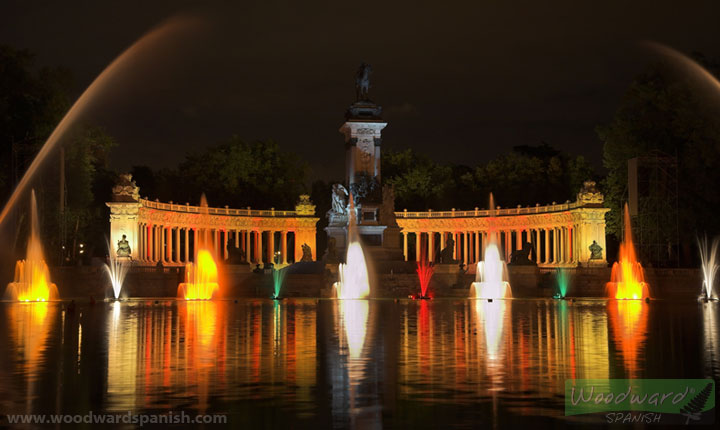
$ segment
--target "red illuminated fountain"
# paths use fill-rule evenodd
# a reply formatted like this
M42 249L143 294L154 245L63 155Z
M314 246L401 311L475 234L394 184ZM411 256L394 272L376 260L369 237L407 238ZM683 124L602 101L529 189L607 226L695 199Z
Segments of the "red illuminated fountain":
M623 241L620 245L619 256L619 261L614 263L612 268L611 281L606 284L606 289L609 297L619 299L644 299L650 297L649 286L645 281L644 272L641 264L637 260L636 254L632 238L631 226L629 212L627 203L624 208L624 232Z
M187 300L211 300L219 290L218 271L218 267L213 256L213 249L212 245L206 236L208 229L200 230L196 240L194 258L193 263L186 263L186 282L179 284L178 289L178 297ZM200 221L207 220L208 206L204 193L201 198L201 208Z
M417 267L416 271L418 275L421 291L419 299L432 299L428 294L428 290L429 284L434 272L434 267L433 263L428 261L426 253L423 253L422 257L417 263Z

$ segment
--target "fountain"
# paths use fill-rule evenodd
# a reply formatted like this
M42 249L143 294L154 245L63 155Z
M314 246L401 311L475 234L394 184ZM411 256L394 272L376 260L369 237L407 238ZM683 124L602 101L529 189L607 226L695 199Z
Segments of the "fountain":
M28 302L33 301L47 301L59 298L57 286L51 282L48 267L45 261L39 231L39 224L35 191L32 190L31 195L30 214L30 233L25 260L16 261L14 281L8 284L5 294L5 299Z
M275 300L280 300L280 292L283 281L285 276L285 272L282 268L280 269L272 268L273 280L273 294L272 298Z
M109 277L113 289L114 299L118 299L126 276L129 269L129 265L117 257L117 253L113 249L108 240L107 244L108 248L108 263L105 263L104 268Z
M365 257L356 229L356 211L354 205L352 193L349 198L349 207L348 211L349 215L348 228L348 246L346 254L346 263L339 264L339 280L332 285L336 291L336 297L340 299L362 299L367 298L370 292L370 288L369 279Z
M506 263L500 259L499 251L495 243L490 243L486 248L484 254L485 260L477 263L476 276L476 281L471 284L470 296L474 298L483 299L506 298L511 298L512 294L508 278Z
M417 263L417 267L416 271L418 275L421 291L420 299L428 299L432 298L428 295L428 290L429 284L434 272L434 266L432 263L428 262L426 258L422 258L420 262Z
M555 273L556 283L556 291L552 298L561 299L565 299L569 286L570 282L570 275L569 271L563 268L558 268Z
M178 285L178 297L187 300L208 300L212 299L219 289L218 272L218 267L213 256L212 245L201 233L196 235L194 262L186 263L186 282ZM201 210L200 219L203 221L208 219L208 204L205 196L203 193L200 204Z
M718 249L720 245L720 238L718 237L714 238L711 245L710 245L706 234L702 239L698 237L697 240L701 262L701 266L704 278L703 283L703 288L705 295L705 299L710 300L717 300L717 295L713 295L713 289L716 273L720 265L718 261Z
M174 35L191 30L196 30L202 22L196 18L182 17L174 17L146 34L121 54L106 68L100 74L80 96L50 135L15 188L0 214L0 226L4 222L10 210L14 207L24 191L28 186L35 173L43 162L58 145L64 135L86 110L97 93L111 86L112 81L127 68L132 60L137 60L139 54L161 49L158 45Z
M631 225L628 205L626 204L624 208L624 226L623 243L620 244L619 261L614 263L612 268L611 281L606 284L606 289L609 297L619 299L644 299L650 297L649 286L645 281L642 265L637 261L636 254L632 238Z
M491 192L489 199L489 211L490 215L488 221L490 228L488 235L490 242L485 248L484 253L484 260L477 263L476 270L476 280L471 284L470 293L471 298L485 299L506 298L512 298L512 293L508 279L508 275L506 263L500 259L500 254L496 242L496 233L493 228L492 224L494 212L494 198Z

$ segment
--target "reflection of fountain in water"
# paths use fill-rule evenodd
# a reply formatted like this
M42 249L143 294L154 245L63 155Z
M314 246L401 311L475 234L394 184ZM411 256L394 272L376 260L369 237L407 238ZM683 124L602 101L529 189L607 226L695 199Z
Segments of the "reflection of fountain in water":
M367 298L370 293L370 286L366 260L364 254L356 228L357 222L352 193L349 198L349 216L347 237L348 245L346 256L346 262L339 265L339 280L334 285L336 292L336 297L340 299L360 299Z
M116 301L112 305L111 315L108 320L107 385L108 410L122 411L134 410L138 400L136 396L138 367L138 316L126 305Z
M623 243L620 244L619 261L614 263L612 268L611 281L606 284L606 289L609 297L619 299L642 299L650 297L649 286L645 281L643 267L637 259L632 237L631 224L628 206L627 203L624 208L624 222Z
M188 300L208 300L212 299L219 289L219 283L218 268L213 253L213 247L210 240L204 237L202 232L196 236L194 261L186 264L186 282L178 285L178 297ZM201 221L207 221L209 217L208 212L208 204L204 194L201 197ZM206 236L208 231L204 230Z
M641 355L644 349L647 335L648 313L648 306L642 302L632 300L630 301L612 301L607 304L610 321L612 329L613 339L622 356L625 369L628 373L626 376L630 378L638 377L637 370Z
M505 262L500 259L499 251L497 247L494 243L490 243L485 250L484 256L485 260L477 263L476 276L476 281L471 284L470 297L481 299L508 298L512 297L510 285L508 281L507 268Z
M710 302L706 303L701 303L703 320L703 347L704 375L711 376L717 380L720 375L720 309L717 303Z
M364 300L344 300L339 303L342 323L342 331L345 335L345 340L349 353L349 357L355 359L360 357L362 352L366 336L369 307L369 303Z
M698 237L697 240L701 262L701 266L704 278L703 283L703 290L707 299L717 299L717 295L713 294L713 290L715 277L720 266L720 262L718 258L718 250L720 246L720 238L714 238L710 246L707 236L702 238Z
M5 297L11 300L28 301L45 301L59 298L57 288L51 281L48 267L45 261L40 236L39 223L34 189L31 193L30 215L30 233L25 260L20 260L16 262L14 281L8 284Z
M124 262L118 258L116 253L110 243L108 241L108 256L109 262L104 265L105 270L110 280L113 290L114 298L118 299L126 276L130 266L129 263Z
M40 150L16 187L0 214L0 226L6 218L9 211L16 205L18 200L27 187L40 166L62 139L65 134L87 109L90 104L98 93L106 89L118 76L123 74L132 65L132 61L137 59L138 54L161 48L160 44L181 32L199 28L200 21L195 19L175 17L149 32L127 49L119 56L105 69L101 73L82 94L62 119Z
M475 305L479 320L483 325L483 331L485 343L485 350L487 358L494 361L500 358L501 344L503 337L504 322L506 314L506 303L502 301L495 302L477 301Z

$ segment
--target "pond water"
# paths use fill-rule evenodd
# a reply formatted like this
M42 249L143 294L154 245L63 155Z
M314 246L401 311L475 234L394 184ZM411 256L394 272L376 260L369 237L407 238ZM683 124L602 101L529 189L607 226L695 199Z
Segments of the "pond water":
M254 428L384 428L555 427L574 422L564 418L564 381L568 378L717 378L720 373L720 305L716 303L653 301L578 300L574 302L547 300L441 300L426 301L297 299L280 301L256 300L199 302L138 300L115 303L82 304L70 312L66 303L0 303L0 404L4 414L168 413L226 414L229 424Z

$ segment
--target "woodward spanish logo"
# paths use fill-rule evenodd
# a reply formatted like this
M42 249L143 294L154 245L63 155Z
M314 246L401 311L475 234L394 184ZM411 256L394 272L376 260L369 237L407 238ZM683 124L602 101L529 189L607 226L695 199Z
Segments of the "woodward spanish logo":
M715 381L711 379L566 379L565 384L565 416L585 414L600 415L605 422L617 423L698 424L713 424L715 420Z

